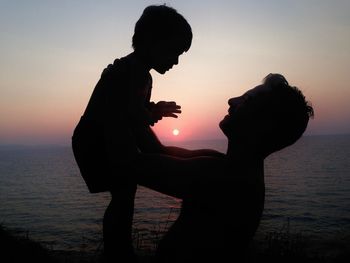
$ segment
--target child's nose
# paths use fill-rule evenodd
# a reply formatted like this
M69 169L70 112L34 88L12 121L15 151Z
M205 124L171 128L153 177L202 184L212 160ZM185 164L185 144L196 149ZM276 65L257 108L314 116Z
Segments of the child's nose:
M234 103L236 98L231 98L228 100L228 103L231 107Z

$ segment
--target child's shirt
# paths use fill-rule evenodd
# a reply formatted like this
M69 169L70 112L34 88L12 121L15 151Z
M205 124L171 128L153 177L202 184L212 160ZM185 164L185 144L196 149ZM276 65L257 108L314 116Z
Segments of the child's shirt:
M74 132L73 140L80 164L78 163L81 171L85 171L88 178L81 172L91 192L97 192L105 190L105 182L110 183L110 177L116 175L126 169L121 167L127 165L134 156L140 152L139 143L147 137L149 126L152 122L152 118L149 108L152 104L150 102L152 87L152 78L147 68L131 54L127 56L116 60L103 71L99 80L94 89L84 113ZM98 179L96 174L100 174ZM91 174L90 171L96 171ZM94 187L98 184L98 188Z

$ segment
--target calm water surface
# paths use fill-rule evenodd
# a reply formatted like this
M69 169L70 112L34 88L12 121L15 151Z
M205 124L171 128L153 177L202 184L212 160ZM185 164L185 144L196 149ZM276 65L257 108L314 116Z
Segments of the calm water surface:
M27 147L1 146L0 151L0 224L10 228L27 231L29 236L54 248L67 250L96 249L101 244L102 218L110 197L108 193L93 194L89 193L75 163L70 147L47 146L43 147ZM273 231L280 231L289 223L290 230L319 239L339 239L350 237L350 136L306 136L292 146L270 156L265 162L266 192L265 211L257 235ZM152 247L154 243L177 217L180 201L141 187L137 191L134 225L134 238L140 247ZM176 145L192 148L212 148L226 152L226 140L215 141L192 141Z

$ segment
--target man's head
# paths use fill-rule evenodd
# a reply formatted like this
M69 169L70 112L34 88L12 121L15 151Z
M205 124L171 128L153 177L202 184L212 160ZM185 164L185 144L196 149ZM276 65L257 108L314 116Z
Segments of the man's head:
M284 76L277 74L270 74L265 77L263 84L256 87L248 91L239 97L231 98L228 102L230 106L229 113L220 123L220 127L227 137L237 143L245 145L253 149L264 157L270 154L294 143L300 138L306 129L310 117L313 117L313 108L305 99L305 97L297 87L290 86Z
M147 59L147 60L156 71L163 74L174 65L178 64L178 57L184 52L188 51L192 42L192 30L185 18L174 9L165 5L153 5L145 8L142 15L136 24L132 41L132 44L135 51Z

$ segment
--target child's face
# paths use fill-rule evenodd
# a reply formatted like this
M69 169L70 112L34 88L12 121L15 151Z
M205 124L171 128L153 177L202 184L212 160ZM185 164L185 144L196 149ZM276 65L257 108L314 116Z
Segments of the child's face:
M155 47L152 53L153 53L151 61L151 67L159 73L164 74L169 70L175 65L177 65L179 61L179 56L185 51L177 49L173 43L172 44L166 43L161 44L163 45L156 45L159 47Z

